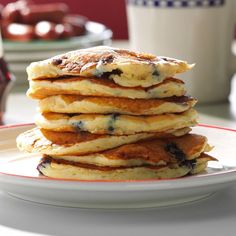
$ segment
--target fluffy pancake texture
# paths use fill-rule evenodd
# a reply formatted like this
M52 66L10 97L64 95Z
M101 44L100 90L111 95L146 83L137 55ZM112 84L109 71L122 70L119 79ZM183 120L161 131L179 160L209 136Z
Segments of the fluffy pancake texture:
M86 131L91 133L102 134L125 135L146 132L163 132L175 129L179 129L196 125L198 116L197 112L193 108L185 112L177 114L168 114L149 116L133 116L129 115L109 114L105 115L97 114L88 114L74 115L55 113L50 113L40 114L36 117L35 121L36 125L42 128L55 131L70 132L75 132Z
M182 162L188 160L192 160L200 156L203 152L207 152L211 150L211 147L207 143L206 137L200 135L192 134L187 134L180 137L168 137L170 138L163 137L162 139L156 138L149 140L142 140L135 143L130 144L126 144L116 148L97 153L93 153L88 155L72 156L51 156L52 158L62 160L69 161L73 163L79 162L80 163L94 165L99 166L103 166L118 167L123 166L127 167L148 165L161 166L171 163L181 162L182 161L173 157L173 153L167 149L169 144L169 149L173 150L177 148L176 147L184 153L185 157Z
M176 130L171 130L166 133L143 133L131 135L124 135L118 136L112 135L98 135L85 132L74 133L66 132L57 132L46 130L40 130L39 128L35 128L20 134L17 138L17 145L20 150L24 151L44 154L49 155L84 155L89 153L93 153L110 149L120 146L125 144L134 143L138 141L155 137L164 137L172 135L182 135L187 132L189 132L189 129Z
M133 144L128 144L109 150L98 153L94 153L90 155L80 156L45 156L37 167L39 171L46 176L54 178L89 180L129 180L174 178L184 176L190 173L196 174L203 171L206 167L208 161L216 160L203 152L212 150L207 144L207 139L203 136L195 134L187 134L180 137L162 138L140 141Z
M164 98L166 99L130 99L126 98L104 97L90 97L75 95L57 95L53 96L50 96L39 101L39 111L42 113L54 112L57 113L96 113L104 114L115 113L133 115L157 115L167 113L180 113L185 111L193 107L196 103L196 99L187 96Z
M35 80L43 78L53 78L71 75L75 76L90 77L94 76L99 77L106 77L118 84L127 87L134 87L138 86L147 87L160 83L167 77L173 76L175 74L184 72L192 68L194 66L187 63L187 62L171 58L154 56L150 54L134 52L129 50L102 46L79 50L66 53L44 61L33 63L27 68L27 71L29 80Z
M68 78L50 79L34 80L29 82L30 86L27 92L28 96L35 99L41 99L53 95L68 94L88 96L115 97L137 99L164 98L176 96L183 96L186 92L184 84L181 80L170 78L165 79L162 83L146 88L138 87L129 88L120 86L111 81L107 79L90 78L78 77L66 77Z
M100 168L94 169L85 168L73 165L65 164L59 162L59 163L54 160L50 162L46 160L41 162L38 166L39 172L48 177L53 178L71 179L86 180L133 180L154 179L158 179L175 178L179 177L184 176L189 173L191 169L186 166L179 167L175 166L167 167L158 167L154 168L146 167L124 168L120 168L112 169L105 171Z
M191 127L196 125L198 116L194 109L197 99L187 96L184 81L174 78L176 74L185 72L194 67L185 61L122 49L102 46L69 52L43 61L31 63L27 69L29 84L27 94L30 98L39 99L38 114L35 120L37 127L20 134L17 139L17 145L20 150L32 153L40 153L43 157L37 168L41 174L51 178L56 178L86 180L129 180L175 178L198 173L204 170L207 166L207 162L216 159L206 154L211 149L205 136L191 133Z
M196 164L194 166L188 165L184 165L172 164L164 166L151 166L125 167L121 167L117 168L107 167L89 166L77 164L73 164L70 162L66 162L49 158L45 158L38 166L38 170L44 175L53 178L71 179L86 180L133 180L156 179L168 179L182 177L188 174L196 174L202 172L206 167L208 161L212 160L210 157L203 154L201 157L196 160Z

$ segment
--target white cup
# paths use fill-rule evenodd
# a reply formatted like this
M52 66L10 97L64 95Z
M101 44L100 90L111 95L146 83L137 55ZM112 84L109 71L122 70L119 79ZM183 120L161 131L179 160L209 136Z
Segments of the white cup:
M132 49L151 53L162 56L174 57L180 59L186 60L190 63L196 63L196 66L189 72L178 77L184 80L189 94L197 98L200 103L218 102L227 100L230 92L230 78L232 77L231 48L234 24L233 9L234 0L138 0L127 0L127 7L129 31L129 36Z

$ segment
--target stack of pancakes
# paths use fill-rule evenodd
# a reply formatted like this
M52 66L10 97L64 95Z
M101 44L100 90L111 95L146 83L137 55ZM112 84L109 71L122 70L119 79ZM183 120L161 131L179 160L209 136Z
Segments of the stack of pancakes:
M40 173L49 177L88 180L125 180L157 178L173 178L201 172L205 169L209 160L216 160L205 153L211 149L207 142L207 138L201 135L189 133L192 126L196 125L197 113L193 108L196 102L194 98L185 95L186 93L183 81L174 78L175 74L189 70L192 66L183 61L120 49L108 47L96 47L92 48L74 51L43 61L32 63L27 69L30 87L27 93L30 98L39 99L39 113L36 119L37 127L22 134L17 138L18 147L22 150L44 154L38 166Z

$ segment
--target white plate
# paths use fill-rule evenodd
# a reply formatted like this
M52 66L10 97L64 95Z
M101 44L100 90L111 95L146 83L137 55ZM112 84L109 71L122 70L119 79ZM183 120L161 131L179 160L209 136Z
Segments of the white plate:
M176 179L167 180L123 181L83 181L56 179L50 179L39 175L36 169L40 156L36 154L33 155L20 152L16 149L15 139L18 134L34 126L30 125L20 125L16 126L1 127L0 132L0 188L11 195L27 200L48 204L76 207L95 208L135 208L165 206L195 201L209 196L219 191L236 183L236 131L217 127L201 126L194 128L194 132L205 135L209 138L209 143L216 147L211 154L219 159L219 163L210 162L207 171L203 174Z
M111 39L112 35L112 31L104 26L104 25L99 23L90 21L86 25L87 34L85 35L74 37L67 40L47 41L43 41L37 40L29 42L17 42L9 41L5 40L3 43L4 50L6 53L11 52L22 51L26 52L30 51L34 51L39 52L37 51L58 50L69 50L73 48L77 48L93 46L94 44L98 45L97 42L101 42L102 41Z

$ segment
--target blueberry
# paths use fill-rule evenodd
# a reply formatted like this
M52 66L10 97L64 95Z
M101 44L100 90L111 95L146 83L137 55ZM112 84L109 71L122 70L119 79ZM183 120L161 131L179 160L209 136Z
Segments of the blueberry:
M160 74L159 71L155 69L152 74L152 75L157 77L161 75Z
M111 115L111 117L108 122L108 126L107 131L108 129L109 133L111 133L115 130L114 129L115 122L119 116L119 114L115 113Z
M117 75L120 76L123 72L119 69L115 69L109 72L102 72L99 70L97 70L95 76L102 78L108 78L113 75Z
M194 168L196 164L196 160L187 160L186 157L185 153L180 149L179 148L175 143L172 142L167 144L166 143L165 150L171 154L173 158L174 158L179 162L177 163L181 166L185 166L192 169Z
M85 129L83 121L79 121L77 122L73 122L72 125L77 131L84 131L84 127Z
M179 149L177 145L174 143L168 143L167 145L166 143L165 150L168 152L176 159L180 162L182 162L186 160L186 156L183 152L183 151Z

